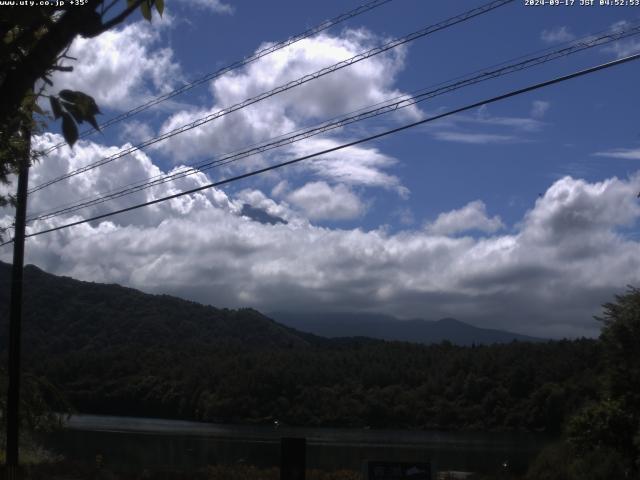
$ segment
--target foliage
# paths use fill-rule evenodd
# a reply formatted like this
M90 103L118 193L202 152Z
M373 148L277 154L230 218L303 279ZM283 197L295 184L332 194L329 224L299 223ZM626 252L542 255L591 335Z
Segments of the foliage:
M636 421L640 421L640 355L638 355L638 347L640 343L640 290L630 286L626 294L615 296L616 302L604 304L603 318L599 318L603 323L600 339L604 349L607 368L606 374L608 394L613 398L617 399L628 412L633 415Z
M542 453L531 467L530 478L573 479L637 478L640 468L640 358L636 352L640 342L640 289L630 287L626 293L615 297L615 302L608 303L603 306L603 317L599 318L603 325L600 337L603 358L601 376L601 385L596 399L585 406L569 419L566 430L566 442L554 450Z
M588 457L595 451L606 449L622 452L628 457L633 454L633 438L636 431L636 426L632 415L622 407L620 402L610 399L604 399L585 408L571 418L567 428L568 440L579 457Z
M572 453L566 444L561 442L552 444L544 448L538 455L527 471L526 480L568 480L570 475L568 458L571 458Z
M626 293L615 297L615 302L605 304L602 318L603 326L600 338L605 358L605 389L599 404L581 413L572 424L572 439L579 439L580 452L584 455L591 455L603 446L608 447L621 456L623 464L631 474L636 475L640 472L640 359L637 348L640 343L640 290L630 286Z
M526 480L601 480L629 478L623 456L614 449L606 447L591 452L584 456L577 455L575 450L569 445L561 442L545 447L530 466L526 476Z
M44 378L35 375L31 373L23 373L20 400L20 418L21 422L20 435L21 461L22 465L28 465L58 461L59 457L44 449L35 439L38 434L49 432L62 427L67 414L71 411L69 403L64 399L59 390ZM0 426L4 432L6 421L6 395L1 395L0 400ZM0 369L0 391L6 392L7 382L7 375L5 369ZM0 436L0 464L5 462L5 436Z
M33 5L10 8L0 8L0 107L0 182L7 184L11 175L18 172L19 163L27 151L30 134L34 129L33 113L40 115L40 121L46 118L45 113L38 105L38 100L42 95L47 85L52 86L51 75L54 71L73 72L72 66L62 64L65 59L76 60L66 55L75 36L95 37L125 20L129 15L139 8L146 19L151 21L151 11L154 6L161 16L164 9L164 0L127 0L118 14L111 15L110 11L120 2L116 0L88 0L85 5L68 8L41 4L54 2L37 2ZM82 92L64 90L56 94L48 95L54 119L61 118L63 137L72 146L79 137L77 125L85 121L98 128L95 116L100 112L92 97ZM12 202L14 198L0 196L0 207ZM35 85L41 86L35 91Z
M30 373L26 373L22 375L21 396L21 421L26 431L38 433L47 432L62 426L65 412L70 412L70 406L57 388L44 378ZM6 421L5 415L6 409L6 396L2 395L0 399L0 425L4 425ZM6 391L7 381L7 373L3 368L0 372L0 391Z

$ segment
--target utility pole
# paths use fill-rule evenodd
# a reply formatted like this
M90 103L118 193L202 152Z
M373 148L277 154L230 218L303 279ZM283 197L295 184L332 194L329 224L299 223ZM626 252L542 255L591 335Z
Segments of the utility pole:
M6 426L6 461L5 480L17 480L21 478L19 466L19 407L20 385L21 335L23 291L23 270L28 181L30 159L31 125L22 128L22 134L25 144L23 155L19 162L18 186L17 191L12 273L9 330L8 388L7 397Z

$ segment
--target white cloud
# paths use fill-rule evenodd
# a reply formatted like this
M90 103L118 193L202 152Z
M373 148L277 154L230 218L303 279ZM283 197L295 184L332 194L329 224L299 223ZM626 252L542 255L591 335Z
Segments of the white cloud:
M32 194L29 199L28 216L49 212L59 206L69 205L88 198L117 189L123 186L163 174L162 170L152 163L150 158L143 151L137 151L125 157L99 168L72 177ZM62 173L75 170L88 164L98 158L104 158L130 146L130 144L108 147L88 141L81 140L74 146L73 150L66 146L51 153L43 160L35 165L30 172L30 185L36 186L58 176ZM168 215L183 215L199 207L201 203L210 203L231 211L239 208L231 203L224 193L218 190L213 190L171 201L166 206L146 208L127 214L118 220L120 225L156 225ZM199 173L181 179L175 182L163 184L111 201L107 204L99 204L81 211L85 217L95 216L109 210L118 209L210 183L205 174ZM62 141L61 135L47 133L33 138L33 149L45 149ZM178 166L172 171L177 171L183 167Z
M123 123L121 127L120 138L121 140L136 144L154 137L155 133L149 123L135 119Z
M310 182L298 189L292 192L287 196L287 200L292 204L305 212L309 219L314 220L344 220L353 219L362 215L366 208L357 195L344 185L337 185L333 187L324 182Z
M398 219L401 225L406 226L413 225L415 222L415 217L412 211L409 207L401 207L394 211L392 215Z
M223 14L233 14L235 10L233 6L220 0L177 0L188 6L192 6L201 9L208 10L214 13Z
M393 87L396 75L403 68L406 48L400 47L391 51L355 64L222 117L156 145L155 150L178 162L229 152L366 106L403 94ZM322 34L298 42L213 81L210 88L214 99L211 107L179 111L163 124L161 131L166 132L254 96L351 57L378 43L379 39L365 30L345 30L338 36ZM351 185L391 188L406 196L408 192L400 183L397 177L386 170L398 162L374 148L352 147L306 163L303 168L324 180ZM336 130L332 134L314 138L268 153L242 160L227 167L244 171L265 165L271 158L292 158L344 143L338 136L346 136L348 132ZM416 106L394 114L410 119L420 114ZM277 182L289 173L281 172L270 177Z
M635 54L640 52L640 41L633 39L629 39L616 42L604 48L606 52L607 51L614 53L618 57L616 58L621 58Z
M536 100L532 102L531 112L530 115L535 119L540 119L544 117L549 109L551 104L547 101Z
M126 110L148 98L172 90L182 78L181 68L173 57L172 48L157 48L161 29L169 23L169 19L154 18L153 25L146 21L141 21L108 31L97 37L89 39L78 37L73 41L68 54L78 60L67 63L75 68L72 73L56 72L52 78L54 85L51 90L56 92L62 89L80 90L94 97L99 106L122 110Z
M543 42L548 43L558 43L567 42L575 39L577 37L572 33L570 32L567 26L561 26L550 29L546 29L542 31L540 37Z
M507 116L498 116L490 114L488 106L484 105L477 109L476 113L471 115L459 115L446 122L440 122L426 129L431 135L438 140L451 142L471 144L493 144L527 142L530 135L541 130L546 124L540 119L548 107L547 102L535 101L529 117ZM490 129L493 131L477 131ZM474 131L469 131L471 127Z
M247 68L226 75L212 82L212 92L218 101L225 104L238 102L354 56L377 44L378 38L365 30L345 30L341 36L320 35L302 40L250 64ZM330 74L278 96L275 103L285 113L294 119L327 118L400 95L399 91L391 88L396 75L404 66L406 48L397 48L388 52L357 63L352 66ZM270 44L262 44L259 49L265 48Z
M287 204L278 203L265 195L262 191L253 189L245 189L236 194L236 200L240 201L242 204L246 204L263 211L273 217L277 217L286 221L292 225L304 225L308 224L307 220L289 208Z
M481 231L487 233L493 233L505 227L499 216L489 218L486 211L486 205L481 201L477 200L469 203L461 209L439 214L435 221L426 225L426 231L434 235L449 235L475 230Z
M604 47L603 46L603 51L615 54L617 58L620 58L632 55L640 51L640 41L633 37L630 38L622 39ZM610 30L613 32L617 32L631 27L631 23L626 20L621 20L611 25Z
M475 133L455 131L437 131L432 134L438 140L461 143L474 144L510 143L518 140L518 137L511 135L494 134L484 133Z
M317 176L340 183L370 187L380 187L394 190L403 198L407 198L409 194L408 189L402 185L399 178L384 171L397 163L396 159L382 153L376 148L357 146L353 146L338 151L325 154L303 162L299 165L305 169L311 171ZM303 142L293 144L290 150L293 157L299 157L326 150L338 146L342 143L334 139L316 137Z
M545 124L533 115L530 117L507 117L491 115L488 106L484 105L477 110L476 116L462 116L457 119L460 122L471 123L488 126L499 126L506 127L524 132L535 132L541 130Z
M616 158L638 160L640 160L640 148L631 149L627 148L621 148L612 150L597 152L592 155L598 156Z
M622 232L637 225L640 212L635 193L640 189L640 175L625 179L610 179L594 183L566 177L556 181L536 202L511 233L503 233L500 218L489 216L481 200L439 216L429 228L391 233L384 229L333 229L311 225L287 206L256 190L245 190L231 198L221 190L210 190L120 216L28 239L26 260L52 272L87 280L121 283L153 292L171 293L220 306L253 306L266 311L285 305L291 309L378 311L401 316L435 318L451 316L480 325L545 336L597 334L598 326L591 316L600 312L600 305L638 280L640 268L640 243ZM32 195L32 208L51 207L122 182L160 171L140 152L124 160L111 172L108 167L70 181L59 188L49 188ZM81 141L72 153L66 148L33 167L34 181L50 177L50 172L77 166L96 153L102 155L112 148ZM248 203L288 222L273 224L261 223L241 214L241 205ZM166 185L143 195L145 199L206 182L204 177L194 176L178 186ZM35 229L61 224L78 216L36 223ZM484 237L451 236L471 228L486 232ZM60 140L59 136L45 135L37 140L48 145ZM10 250L0 251L2 260L10 260ZM292 191L283 187L283 196Z
M609 237L611 230L618 226L631 226L640 214L640 208L636 196L637 184L640 177L634 177L633 181L627 182L615 178L592 184L569 177L564 177L554 183L536 203L535 208L526 215L525 221L529 235L535 235L536 240L542 239L556 248L563 242L582 244L586 241L593 241L597 233Z

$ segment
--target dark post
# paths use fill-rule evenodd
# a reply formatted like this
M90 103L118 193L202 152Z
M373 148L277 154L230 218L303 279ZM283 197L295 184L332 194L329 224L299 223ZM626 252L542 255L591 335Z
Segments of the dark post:
M28 177L30 162L30 144L31 132L30 128L24 128L23 133L26 143L26 151L19 164L15 227L13 247L13 258L10 309L10 314L8 382L6 422L6 479L12 479L19 478L19 450L18 446L19 436L19 405L20 383L20 357L21 335L23 274L24 255L25 225L27 201Z
M280 480L305 480L306 462L306 438L281 438Z

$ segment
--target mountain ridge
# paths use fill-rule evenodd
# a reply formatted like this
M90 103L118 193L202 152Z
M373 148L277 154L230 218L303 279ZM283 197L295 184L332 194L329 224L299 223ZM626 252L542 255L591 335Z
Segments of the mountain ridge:
M238 343L257 348L289 346L305 346L316 340L313 336L295 331L268 318L256 310L248 308L235 310L221 309L173 296L150 294L116 284L107 284L77 280L70 277L53 275L33 265L26 265L24 271L24 282L23 332L27 343L32 348L49 350L51 346L43 345L47 341L57 342L61 338L67 338L70 343L59 348L102 348L101 341L110 345L147 345L215 342L221 339L229 343ZM10 265L0 261L0 318L4 323L8 317L10 282ZM7 335L6 329L2 329L0 335Z
M547 340L497 329L480 328L450 317L432 321L420 319L401 320L389 315L344 312L324 313L299 313L283 311L266 313L270 317L280 323L296 329L329 338L366 336L371 338L389 341L410 341L416 343L428 344L446 341L459 345L506 343L513 341L542 342Z
M457 345L504 343L519 341L539 342L546 340L500 330L480 328L452 318L431 321L419 319L401 320L388 315L345 312L337 313L295 313L283 311L264 314L252 308L230 309L220 308L165 294L151 294L113 283L88 282L49 273L34 265L27 265L24 272L25 282L25 318L30 318L41 331L55 331L56 338L72 328L78 328L78 322L101 322L108 331L109 341L144 344L146 338L172 343L188 341L199 342L225 340L259 348L271 346L305 346L339 338L361 341L364 337L372 340L399 341L426 344L448 341ZM0 317L8 315L10 276L10 264L0 262L0 299L6 307L0 307ZM136 310L136 320L120 318L119 312ZM109 312L117 320L104 324L105 316L96 312ZM33 307L39 312L33 319ZM69 324L68 317L78 320ZM72 299L65 303L62 299ZM46 322L43 314L46 309Z

